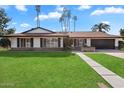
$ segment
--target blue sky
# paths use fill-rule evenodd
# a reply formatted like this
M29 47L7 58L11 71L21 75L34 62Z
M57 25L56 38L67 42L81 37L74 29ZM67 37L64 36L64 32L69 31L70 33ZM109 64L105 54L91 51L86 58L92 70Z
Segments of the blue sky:
M119 34L119 30L120 28L124 28L124 20L123 22L124 16L124 6L120 6L118 5L114 6L110 5L109 6L103 5L87 6L89 5L67 5L64 7L66 7L71 10L72 15L76 15L78 19L76 23L76 31L91 31L91 27L95 24L102 22L109 24L111 27L111 31L110 29L109 33L114 34ZM8 27L15 27L17 31L15 32L22 32L32 28L36 27L36 15L35 6L31 5L23 6L25 5L21 6L9 5L11 6L0 6L0 7L4 8L9 17L13 18L12 19L12 20L9 24L10 26ZM63 6L57 5L41 5L41 9L40 18L41 27L49 29L55 31L61 31L61 27L58 20L61 15L62 11L62 10L64 6ZM71 30L73 30L73 23L70 25L72 26Z

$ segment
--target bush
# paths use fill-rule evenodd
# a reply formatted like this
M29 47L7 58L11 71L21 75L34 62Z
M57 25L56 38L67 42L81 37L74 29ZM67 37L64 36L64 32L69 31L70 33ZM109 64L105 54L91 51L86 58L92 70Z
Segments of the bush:
M9 48L11 44L10 40L6 38L2 38L0 41L0 46L4 48Z
M124 41L119 41L119 49L124 48Z
M73 39L66 37L68 38L65 38L63 39L64 43L64 50L71 50L73 42Z

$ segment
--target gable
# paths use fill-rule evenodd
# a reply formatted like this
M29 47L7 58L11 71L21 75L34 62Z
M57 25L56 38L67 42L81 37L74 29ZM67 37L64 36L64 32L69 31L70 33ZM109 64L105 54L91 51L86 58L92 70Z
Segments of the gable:
M41 28L36 28L29 30L22 33L53 33L53 32L47 29Z

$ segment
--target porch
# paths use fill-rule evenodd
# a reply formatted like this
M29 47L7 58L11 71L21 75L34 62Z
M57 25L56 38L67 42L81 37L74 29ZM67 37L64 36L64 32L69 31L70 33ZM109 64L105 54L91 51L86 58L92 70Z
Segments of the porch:
M33 49L34 47L34 49L38 48L38 49L42 48L44 49L47 48L45 49L52 48L50 49L57 48L63 48L63 38L59 37L61 38L55 37L41 37L43 38L37 37L22 37L18 38L11 38L11 48L14 49L16 48L21 49Z

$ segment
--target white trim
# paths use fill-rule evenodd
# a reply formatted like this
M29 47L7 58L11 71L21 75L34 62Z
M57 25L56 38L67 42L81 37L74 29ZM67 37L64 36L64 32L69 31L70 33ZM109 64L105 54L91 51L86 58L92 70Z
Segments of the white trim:
M87 40L87 46L89 46L90 48L91 44L91 39L89 38L85 39Z
M60 41L60 47L63 48L63 38L61 38Z

